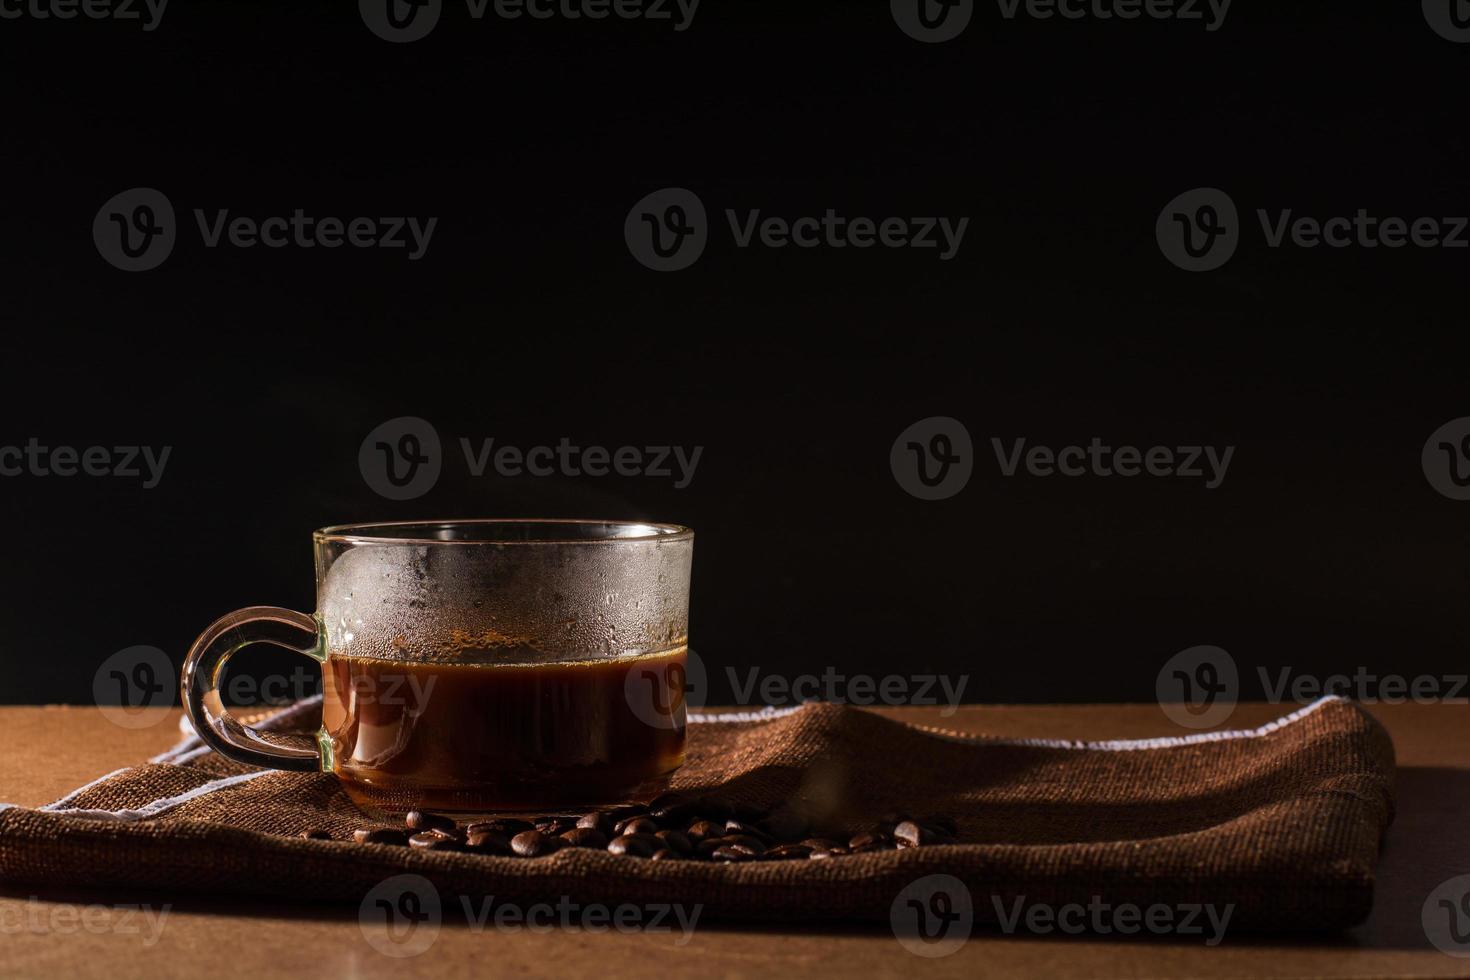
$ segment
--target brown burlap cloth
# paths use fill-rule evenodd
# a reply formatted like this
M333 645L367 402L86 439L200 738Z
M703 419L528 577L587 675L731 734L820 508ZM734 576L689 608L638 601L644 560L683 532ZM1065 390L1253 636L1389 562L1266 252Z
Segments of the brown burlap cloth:
M736 721L690 720L687 760L673 787L766 807L788 800L859 830L885 812L946 813L957 821L961 843L809 861L718 863L649 860L575 848L532 860L351 843L350 831L367 823L327 775L262 771L228 761L193 742L150 763L115 772L45 808L0 810L0 878L17 881L194 890L354 902L387 876L410 872L426 876L443 893L505 902L700 903L707 918L779 920L885 920L897 894L921 876L946 872L971 889L977 922L995 921L995 901L1039 903L1233 904L1235 930L1338 929L1361 921L1369 912L1380 837L1392 816L1393 745L1380 725L1357 705L1329 697L1259 729L1143 741L1076 743L961 736L907 726L859 709L817 704ZM316 727L310 710L295 710L279 727ZM318 826L348 840L304 840L295 835Z

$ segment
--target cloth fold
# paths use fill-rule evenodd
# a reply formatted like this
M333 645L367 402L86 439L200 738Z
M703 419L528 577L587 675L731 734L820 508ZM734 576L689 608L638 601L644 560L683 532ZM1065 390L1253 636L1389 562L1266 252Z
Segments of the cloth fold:
M1382 834L1392 818L1393 747L1384 729L1358 705L1330 696L1258 729L1134 741L1089 742L997 739L908 726L860 709L813 703L794 710L704 716L690 723L686 764L675 775L673 789L764 807L792 803L823 825L856 833L889 812L942 813L955 819L959 844L856 854L822 861L660 862L575 848L531 860L351 843L351 830L377 824L354 808L331 775L276 772L236 764L190 741L146 763L107 775L43 809L0 809L0 879L95 886L146 887L354 902L389 875L417 872L445 894L514 902L699 903L707 918L791 921L886 920L896 896L925 875L952 874L972 892L975 922L992 924L1019 900L1029 904L1233 905L1232 930L1336 930L1362 921L1372 907L1373 873ZM277 727L315 729L317 712L306 704L277 716ZM338 840L304 840L300 831L327 828Z

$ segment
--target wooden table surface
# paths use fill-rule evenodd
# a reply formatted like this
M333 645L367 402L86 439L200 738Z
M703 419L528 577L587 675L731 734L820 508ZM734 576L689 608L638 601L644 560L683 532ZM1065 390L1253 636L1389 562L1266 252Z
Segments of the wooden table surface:
M1228 934L1219 946L1159 938L1022 937L978 930L957 951L941 958L921 958L907 951L888 929L739 928L700 923L681 945L678 933L593 933L561 928L547 934L471 927L448 916L430 948L415 957L391 958L377 952L364 935L356 909L189 895L60 892L41 883L0 885L0 975L31 977L197 977L219 969L220 975L342 977L607 975L801 977L836 973L912 977L1470 977L1470 959L1449 957L1428 943L1420 913L1429 892L1446 879L1470 872L1470 708L1460 705L1371 705L1393 736L1398 754L1398 814L1381 861L1374 912L1368 923L1339 936L1263 938ZM141 761L175 744L177 711L159 711L159 724L131 731L111 724L93 707L0 707L0 802L40 806L105 773ZM1180 733L1155 704L1101 706L971 706L941 720L937 708L883 709L890 716L974 732L1018 737L1127 738ZM1290 706L1239 705L1227 727L1250 727L1285 713ZM152 919L110 908L128 903L151 907Z

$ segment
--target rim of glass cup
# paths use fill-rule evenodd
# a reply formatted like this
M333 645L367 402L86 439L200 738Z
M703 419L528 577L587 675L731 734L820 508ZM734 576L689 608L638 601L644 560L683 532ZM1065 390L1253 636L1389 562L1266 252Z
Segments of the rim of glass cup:
M327 526L313 531L314 541L356 544L410 545L480 545L513 546L615 544L641 542L686 540L694 537L693 529L681 525L646 521L599 519L510 518L474 518L462 519L367 522ZM550 533L544 537L472 538L449 538L433 536L433 532L459 527L489 527L495 525L527 529L536 526L546 527ZM631 533L576 537L555 534L555 529L561 527L592 527L626 530Z

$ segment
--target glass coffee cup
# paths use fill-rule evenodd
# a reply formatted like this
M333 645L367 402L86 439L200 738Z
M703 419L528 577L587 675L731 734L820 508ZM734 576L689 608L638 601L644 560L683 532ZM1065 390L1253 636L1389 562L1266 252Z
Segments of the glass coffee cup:
M314 531L318 612L312 615L274 607L249 607L220 618L198 638L185 660L181 685L185 708L201 739L228 758L272 769L333 772L354 802L371 811L399 813L415 808L467 814L643 801L660 791L683 760L689 587L694 532L670 524L577 520L467 520L335 526ZM218 687L230 655L255 642L276 645L304 654L323 665L322 725L314 735L255 729L229 714Z

